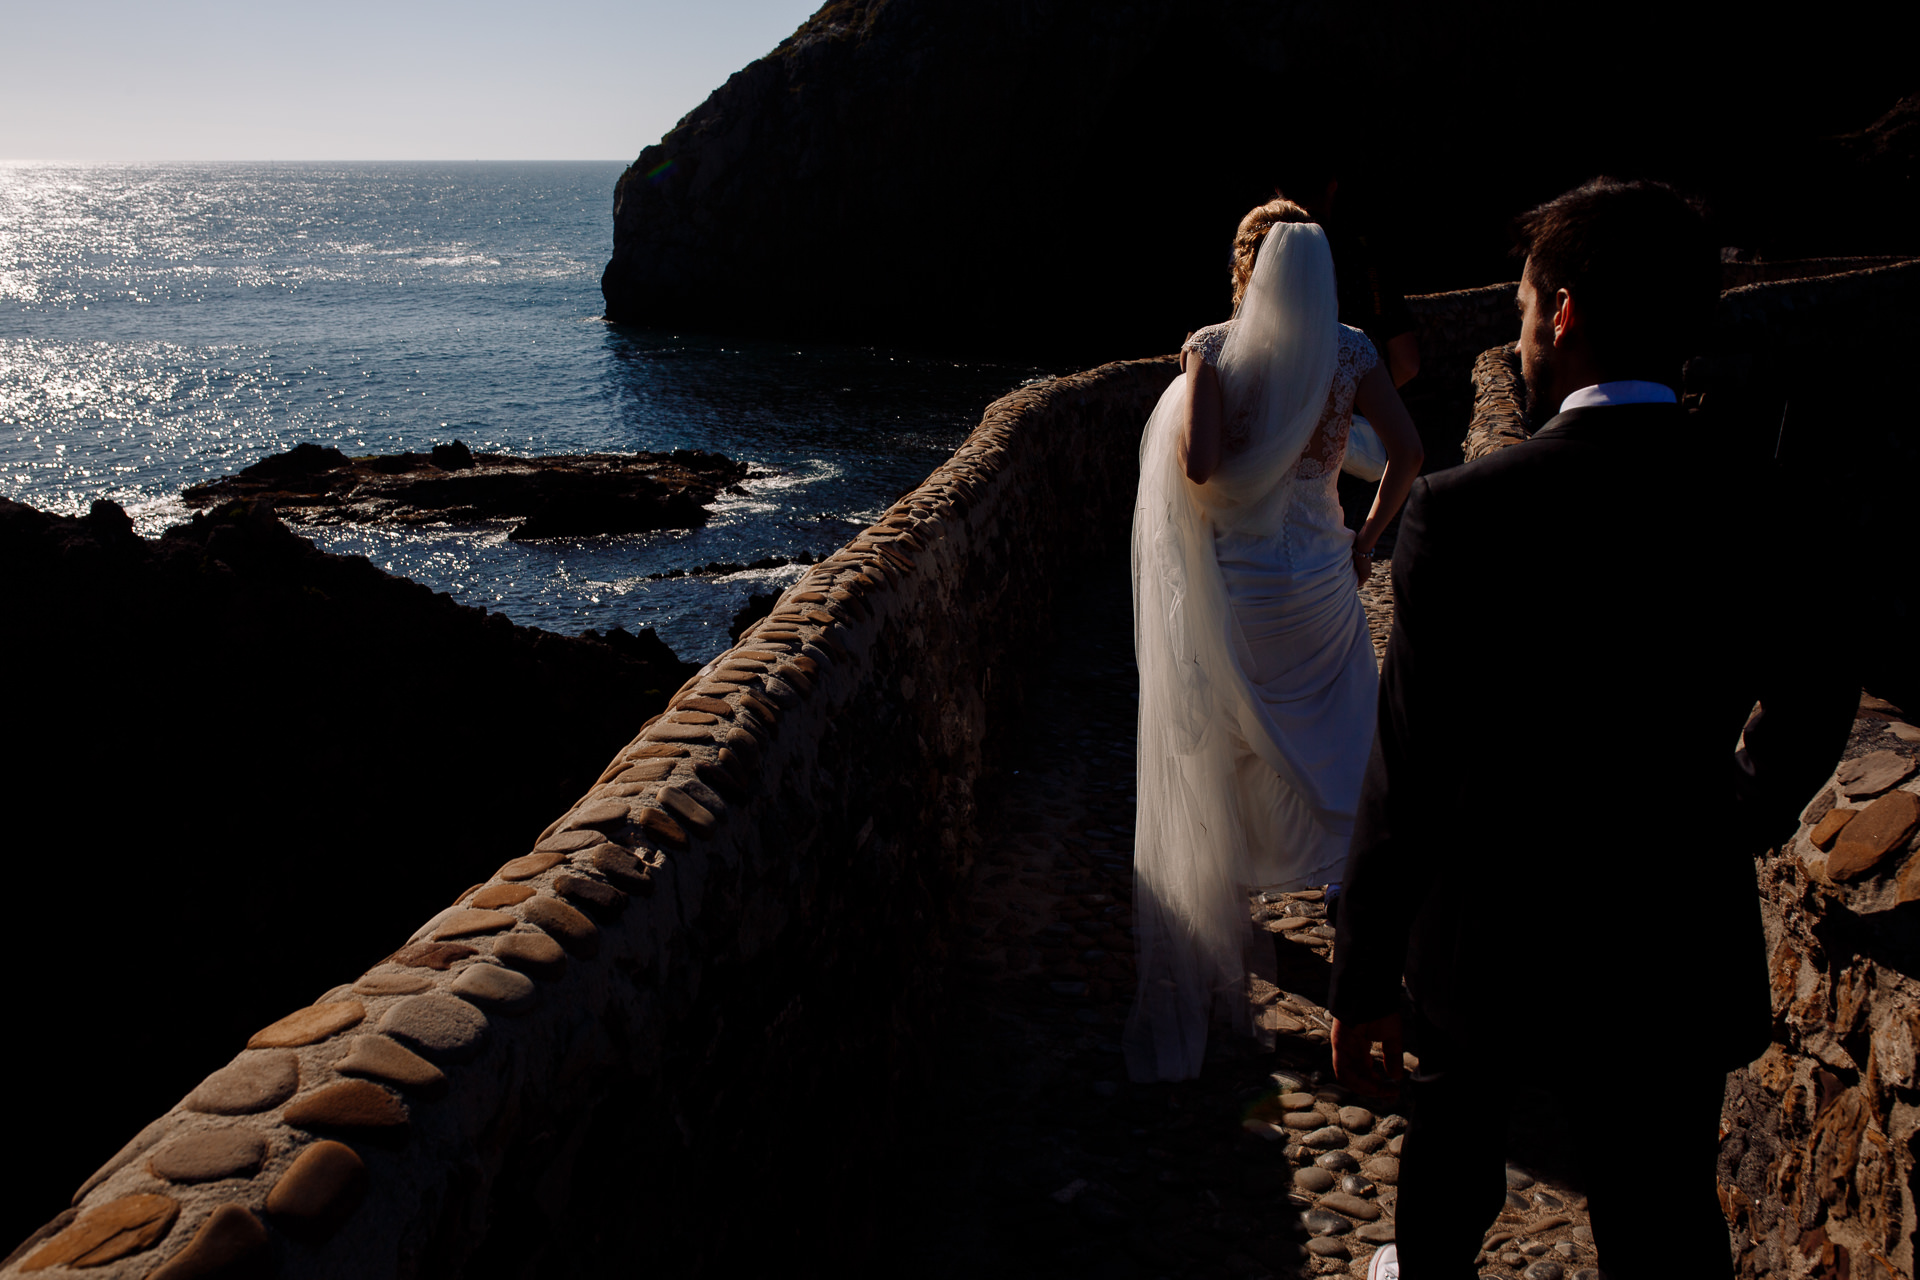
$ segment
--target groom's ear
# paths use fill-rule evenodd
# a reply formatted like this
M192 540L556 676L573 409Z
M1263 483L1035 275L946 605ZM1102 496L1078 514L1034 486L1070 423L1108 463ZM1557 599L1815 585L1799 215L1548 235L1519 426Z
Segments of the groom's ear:
M1563 288L1556 292L1552 316L1553 344L1556 348L1564 345L1572 334L1583 329L1581 316L1568 290Z

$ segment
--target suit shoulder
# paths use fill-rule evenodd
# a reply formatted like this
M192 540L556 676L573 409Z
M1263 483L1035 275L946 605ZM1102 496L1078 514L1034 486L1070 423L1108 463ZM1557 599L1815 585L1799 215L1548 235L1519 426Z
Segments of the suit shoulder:
M1425 489L1425 501L1429 508L1448 509L1458 506L1472 506L1519 481L1515 478L1545 466L1551 466L1556 441L1531 438L1459 466L1423 475L1417 484Z

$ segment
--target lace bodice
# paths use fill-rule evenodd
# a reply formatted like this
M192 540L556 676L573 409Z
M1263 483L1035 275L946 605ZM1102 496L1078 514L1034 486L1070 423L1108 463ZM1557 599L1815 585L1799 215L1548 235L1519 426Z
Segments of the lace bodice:
M1338 474L1343 460L1358 382L1379 362L1375 347L1363 332L1343 324L1340 329L1334 374L1325 411L1294 469L1295 479L1314 482ZM1193 332L1181 350L1197 351L1207 363L1216 365L1234 321L1228 321Z
M1378 355L1370 340L1359 330L1343 325L1340 331L1335 368L1326 407L1294 471L1296 479L1317 480L1336 475L1340 471L1351 426L1353 405L1359 381L1378 363Z
M1249 545L1230 552L1222 546L1222 556L1276 556L1293 567L1344 561L1352 539L1339 504L1337 481L1345 456L1358 384L1378 363L1377 351L1363 332L1343 324L1339 332L1335 368L1324 409L1315 430L1291 471L1294 480L1280 525L1280 537L1256 554ZM1197 351L1206 362L1216 364L1233 322L1229 321L1195 332L1182 349ZM1230 436L1225 445L1230 452L1237 444Z

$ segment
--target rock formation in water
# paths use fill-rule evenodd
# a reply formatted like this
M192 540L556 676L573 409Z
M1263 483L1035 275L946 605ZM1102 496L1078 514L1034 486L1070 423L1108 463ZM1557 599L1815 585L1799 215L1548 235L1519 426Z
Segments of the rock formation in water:
M675 450L670 453L600 453L527 458L485 452L474 454L458 440L427 452L350 458L334 448L304 442L288 452L269 456L231 476L189 487L182 493L187 505L199 508L236 500L270 499L278 514L298 521L381 525L470 524L516 519L511 537L518 540L601 535L702 527L708 519L707 504L748 475L747 465L702 450Z
M1304 0L833 0L770 54L739 71L624 172L614 193L615 249L602 281L610 319L637 323L1001 347L1017 344L1114 355L1173 349L1187 330L1224 317L1226 252L1236 218L1291 172L1333 158L1347 212L1399 248L1407 292L1458 288L1511 277L1505 229L1514 213L1598 171L1671 178L1720 205L1726 244L1774 258L1915 251L1920 213L1913 182L1914 130L1893 118L1849 138L1915 86L1904 40L1859 38L1886 25L1884 8L1846 3L1793 30L1634 0L1595 23L1577 6L1554 10L1502 0L1450 5L1327 5Z
M570 638L516 625L352 558L323 553L263 511L231 503L146 541L113 503L98 502L86 518L59 518L0 498L0 669L8 673L9 766L0 776L9 863L23 894L10 934L17 953L43 971L13 992L12 1015L27 1029L6 1069L9 1089L30 1101L9 1119L8 1141L36 1161L32 1195L8 1201L0 1226L10 1243L62 1208L66 1194L149 1118L166 1110L216 1061L294 1002L377 960L464 883L482 879L592 785L602 765L693 671L651 633Z

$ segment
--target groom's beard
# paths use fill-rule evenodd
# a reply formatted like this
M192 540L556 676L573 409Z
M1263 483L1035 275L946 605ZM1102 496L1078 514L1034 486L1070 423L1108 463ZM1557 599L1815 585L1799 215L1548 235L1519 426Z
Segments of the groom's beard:
M1557 369L1549 347L1538 349L1530 357L1523 343L1521 354L1521 371L1525 396L1524 413L1530 430L1540 428L1552 415L1558 403L1550 403L1548 398L1556 380Z

